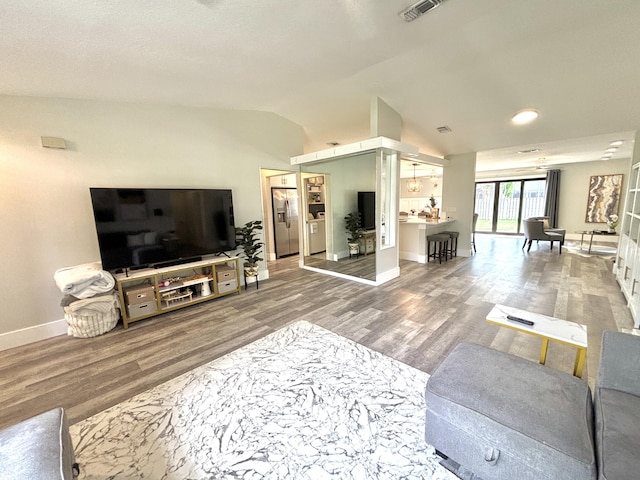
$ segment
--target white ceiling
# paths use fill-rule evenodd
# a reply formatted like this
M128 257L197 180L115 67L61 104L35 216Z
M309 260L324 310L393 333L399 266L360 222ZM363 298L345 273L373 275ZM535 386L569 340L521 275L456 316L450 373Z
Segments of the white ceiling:
M378 96L403 116L403 140L434 156L478 151L478 169L482 171L535 165L544 156L550 164L599 159L611 140L624 139L625 143L613 158L629 158L634 131L640 127L640 2L636 0L450 0L409 24L397 14L414 2L410 0L149 0L94 2L83 0L3 0L0 4L0 94L121 100L272 111L305 127L307 152L327 148L327 142L351 143L369 137L369 107L372 96ZM540 111L540 118L531 125L514 127L509 121L513 113L529 106ZM542 151L526 156L515 152L536 147ZM437 133L437 126L450 126L451 133Z

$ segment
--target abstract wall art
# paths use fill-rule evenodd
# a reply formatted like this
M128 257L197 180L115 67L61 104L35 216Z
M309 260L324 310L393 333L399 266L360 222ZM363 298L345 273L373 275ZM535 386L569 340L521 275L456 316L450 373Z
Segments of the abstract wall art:
M620 199L622 188L623 174L615 174L611 175L596 175L590 177L586 215L585 221L588 223L606 223L611 215L618 214Z

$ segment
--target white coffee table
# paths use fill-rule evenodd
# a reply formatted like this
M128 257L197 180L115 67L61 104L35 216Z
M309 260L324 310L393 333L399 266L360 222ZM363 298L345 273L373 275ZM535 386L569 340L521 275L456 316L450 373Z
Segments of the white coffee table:
M578 377L582 377L587 351L587 326L564 320L518 309L502 305L495 305L486 318L487 322L500 326L537 336L542 338L542 343L539 363L544 365L546 361L549 340L577 348L573 374ZM533 321L535 325L531 326L506 319L508 314L513 316Z

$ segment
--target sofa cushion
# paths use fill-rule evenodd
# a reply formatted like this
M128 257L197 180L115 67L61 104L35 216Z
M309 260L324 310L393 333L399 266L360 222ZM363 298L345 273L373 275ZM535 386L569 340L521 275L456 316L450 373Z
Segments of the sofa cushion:
M613 389L598 388L596 392L595 405L596 427L596 445L600 479L630 480L640 478L640 457L638 453L640 449L640 397Z
M62 408L56 408L26 420L0 431L0 479L26 479L71 480L73 475L74 454L65 413Z
M593 447L593 413L590 390L585 382L575 377L509 354L481 346L463 343L456 346L430 377L426 389L426 440L438 450L482 478L503 479L596 479L596 465Z

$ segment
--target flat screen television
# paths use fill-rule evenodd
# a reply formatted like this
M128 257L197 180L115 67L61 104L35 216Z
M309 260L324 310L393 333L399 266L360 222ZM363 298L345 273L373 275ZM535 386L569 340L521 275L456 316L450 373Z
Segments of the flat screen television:
M360 213L361 227L366 230L375 230L376 227L375 222L375 192L358 192L358 212Z
M198 259L203 255L225 252L236 249L232 191L220 189L176 189L154 188L145 189L123 188L90 188L90 192L103 269L107 270L151 266L164 266Z

